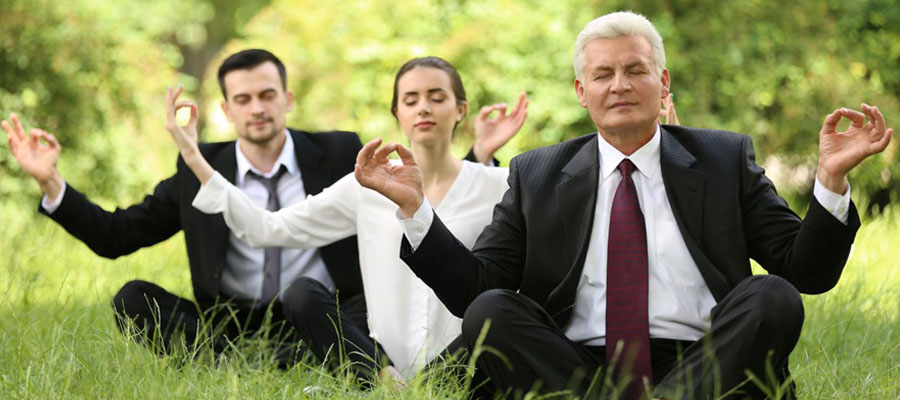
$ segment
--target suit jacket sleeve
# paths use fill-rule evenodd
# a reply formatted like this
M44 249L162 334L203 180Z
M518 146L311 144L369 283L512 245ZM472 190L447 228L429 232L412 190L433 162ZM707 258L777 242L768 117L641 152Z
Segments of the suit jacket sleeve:
M138 249L158 243L172 236L180 230L178 198L178 173L159 183L152 194L145 197L142 202L124 209L118 208L110 213L94 203L68 183L62 202L52 215L39 206L39 211L55 221L98 255L109 258L114 258L132 253ZM179 167L183 166L179 157Z
M401 247L401 257L418 277L430 287L451 313L462 318L467 307L476 296L484 291L494 288L517 289L520 283L525 256L525 240L524 225L519 202L519 184L516 171L517 158L510 165L508 181L510 187L494 209L492 221L479 236L471 251L456 239L436 214L428 232L416 251L412 252L410 244L404 236Z
M745 234L750 256L771 273L783 277L804 293L822 293L836 285L848 258L855 234L860 225L859 216L852 202L847 225L842 223L826 210L813 197L805 218L801 221L776 192L771 182L765 177L763 169L756 164L752 141L744 136L743 147L744 174L742 178L743 195L741 200Z

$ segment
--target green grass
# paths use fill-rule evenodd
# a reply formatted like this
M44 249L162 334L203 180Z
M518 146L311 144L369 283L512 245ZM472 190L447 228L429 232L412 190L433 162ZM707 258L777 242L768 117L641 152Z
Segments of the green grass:
M460 398L462 389L446 374L436 373L416 378L407 388L398 389L380 383L370 390L360 390L348 377L334 377L319 366L306 364L284 371L278 370L265 355L239 351L215 364L206 357L189 360L183 355L159 357L120 333L115 325L110 300L118 288L131 279L151 280L177 294L190 297L190 279L181 235L154 247L117 260L99 258L48 219L36 214L32 204L0 204L0 323L0 398L74 399L83 398L117 398L177 399L186 398L290 398L379 399ZM900 209L895 209L883 218L864 222L851 259L838 286L827 294L804 297L807 317L800 343L792 356L791 365L802 399L900 399L900 273L895 272L900 254ZM314 394L303 393L308 386L320 387Z

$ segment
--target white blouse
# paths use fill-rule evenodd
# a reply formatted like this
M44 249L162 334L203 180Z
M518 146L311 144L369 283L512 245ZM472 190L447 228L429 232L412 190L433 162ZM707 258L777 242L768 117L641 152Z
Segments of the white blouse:
M221 212L232 233L255 247L317 248L357 234L363 284L367 303L368 321L371 337L381 344L396 368L406 376L411 376L439 353L460 334L461 320L451 314L428 286L419 280L398 256L403 232L395 214L398 207L390 200L376 192L361 186L351 173L320 193L275 212L270 212L250 201L245 194L217 173L198 192L193 202L194 207L208 214ZM507 169L488 167L464 160L459 174L435 211L454 236L470 249L478 235L491 220L493 208L507 189Z

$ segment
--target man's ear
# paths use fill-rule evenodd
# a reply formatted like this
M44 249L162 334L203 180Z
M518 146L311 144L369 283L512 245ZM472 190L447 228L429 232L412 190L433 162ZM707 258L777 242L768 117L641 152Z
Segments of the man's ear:
M662 86L661 91L661 98L667 97L670 91L670 76L668 70L664 68L661 75L661 82Z
M288 112L292 111L294 103L294 95L292 91L286 91L285 96L286 96L287 104L287 110Z
M229 111L227 100L223 100L220 104L222 110L226 117L228 121L233 123L234 122L231 115L230 114L230 109Z
M583 107L587 108L587 104L584 98L584 88L580 81L576 78L574 81L574 87L580 103Z

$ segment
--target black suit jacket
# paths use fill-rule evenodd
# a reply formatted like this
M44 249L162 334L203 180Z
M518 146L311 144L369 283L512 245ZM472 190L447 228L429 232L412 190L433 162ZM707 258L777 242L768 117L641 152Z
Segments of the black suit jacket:
M720 300L743 279L751 275L750 257L771 273L783 277L804 293L822 293L837 284L859 224L858 214L852 204L848 225L842 224L813 199L805 219L801 220L777 194L773 185L756 162L750 137L729 132L703 130L665 125L661 130L661 170L668 198L678 226L688 248L714 298ZM461 317L469 304L479 293L492 288L516 289L538 302L563 327L568 322L590 242L598 187L599 155L597 133L572 140L525 153L513 159L510 166L509 189L495 209L492 221L481 234L471 252L455 240L437 216L424 240L414 254L404 238L401 256L418 276L431 287L452 313Z
M224 269L229 230L221 214L207 215L193 208L191 203L200 187L199 182L179 156L176 174L157 184L153 194L146 196L142 202L123 209L108 212L93 203L69 183L59 208L49 215L42 207L41 212L48 215L97 254L109 258L116 258L162 241L183 229L190 266L194 295L199 305L204 308L211 306L220 295L221 274ZM315 195L353 170L357 153L362 148L359 139L353 132L312 133L289 130L295 145L296 156L306 193ZM347 296L363 293L356 235L320 248L323 260L340 293ZM237 170L234 141L200 144L200 151L210 164L230 182L234 183Z

